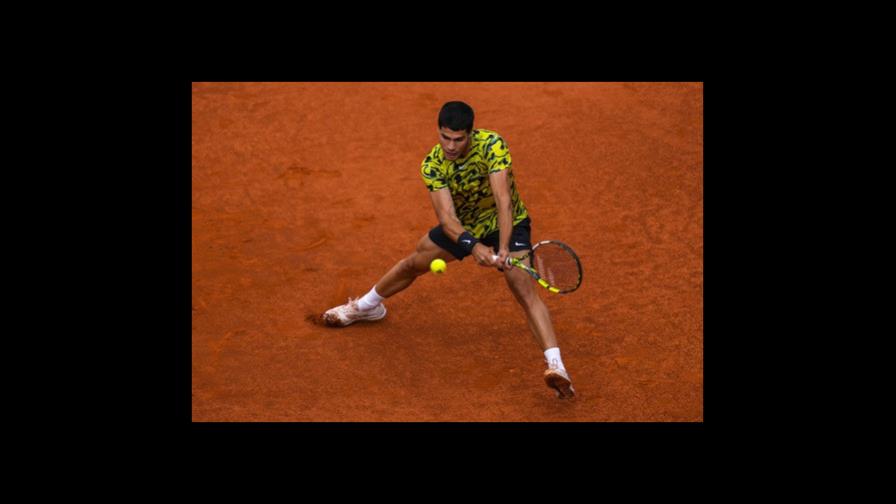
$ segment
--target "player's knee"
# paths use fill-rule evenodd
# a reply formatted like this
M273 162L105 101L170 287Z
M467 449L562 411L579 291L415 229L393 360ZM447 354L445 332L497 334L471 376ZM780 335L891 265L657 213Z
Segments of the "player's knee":
M420 256L419 254L414 254L402 260L400 264L401 271L404 276L410 276L414 277L419 276L428 271L428 264L425 268L423 265L424 260Z
M534 290L535 289L525 289L518 293L518 298L521 304L523 304L528 307L532 307L536 305L541 302L540 298Z
M398 266L398 273L403 277L414 276L413 255L403 259L399 261Z
M507 282L512 292L518 301L522 304L529 306L540 300L537 293L533 287L529 278L520 278L507 274Z

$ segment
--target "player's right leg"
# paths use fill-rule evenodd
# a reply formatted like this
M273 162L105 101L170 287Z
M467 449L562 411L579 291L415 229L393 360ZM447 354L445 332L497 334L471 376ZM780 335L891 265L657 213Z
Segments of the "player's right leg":
M430 233L426 233L418 242L415 252L395 264L392 269L377 282L375 289L383 298L387 298L407 288L418 277L430 271L430 263L437 258L441 258L447 262L454 261L455 257L448 251L436 244L430 237Z
M450 252L436 244L431 237L435 234L437 240L445 245L440 234L435 228L419 240L414 252L397 263L384 275L370 292L361 298L357 299L349 299L348 303L327 310L322 317L324 322L328 325L336 327L343 327L359 321L373 321L382 319L386 314L386 310L381 301L409 287L417 277L428 272L430 263L436 258L440 258L448 262L455 260L455 256Z

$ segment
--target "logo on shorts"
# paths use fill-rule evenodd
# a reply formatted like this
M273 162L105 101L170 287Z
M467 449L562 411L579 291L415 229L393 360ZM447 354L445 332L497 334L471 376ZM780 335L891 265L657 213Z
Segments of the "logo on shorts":
M523 243L515 242L513 243L517 246L527 246L527 244Z

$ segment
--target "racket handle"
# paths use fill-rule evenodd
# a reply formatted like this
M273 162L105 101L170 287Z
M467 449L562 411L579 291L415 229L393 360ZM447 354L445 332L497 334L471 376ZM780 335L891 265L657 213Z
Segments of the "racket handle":
M492 255L492 258L493 262L496 262L498 258L498 256L496 255ZM505 264L509 264L511 259L509 256L505 262Z

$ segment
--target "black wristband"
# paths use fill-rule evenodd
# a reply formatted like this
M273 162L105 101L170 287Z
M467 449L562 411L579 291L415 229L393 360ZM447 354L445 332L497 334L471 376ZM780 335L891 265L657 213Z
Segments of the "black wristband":
M475 245L479 240L472 236L471 232L465 231L458 237L457 243L469 253L471 253Z

